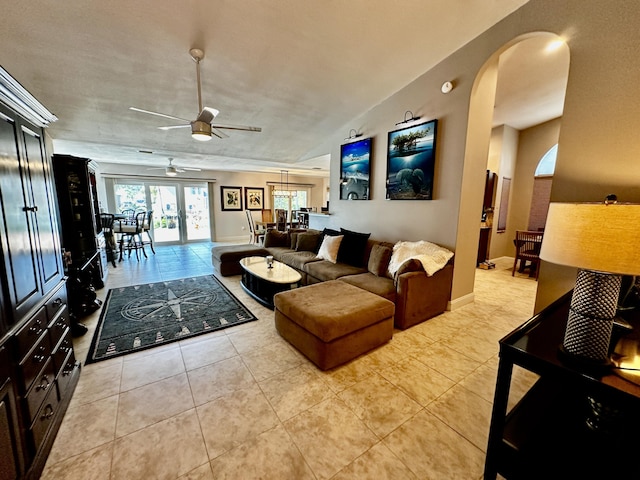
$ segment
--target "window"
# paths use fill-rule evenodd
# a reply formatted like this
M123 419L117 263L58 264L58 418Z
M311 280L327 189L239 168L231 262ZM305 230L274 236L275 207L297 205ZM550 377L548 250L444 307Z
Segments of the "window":
M552 182L556 161L558 145L556 144L545 153L540 160L536 169L535 174L529 219L528 229L532 231L543 230L545 225L549 206Z

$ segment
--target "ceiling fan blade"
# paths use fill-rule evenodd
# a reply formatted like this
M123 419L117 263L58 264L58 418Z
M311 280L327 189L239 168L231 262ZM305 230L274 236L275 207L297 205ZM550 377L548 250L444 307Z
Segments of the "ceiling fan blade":
M169 130L173 129L190 127L190 124L185 124L181 125L177 125L165 126L158 127L158 129L165 130Z
M220 112L216 109L208 107L204 107L200 113L197 119L197 121L201 121L207 123L211 123L219 113Z
M184 167L180 167L182 170L187 171L201 171L201 169L199 168Z
M227 135L221 131L216 128L212 126L211 129L211 133L219 138L223 139L224 138L228 138L228 135Z
M219 124L212 124L212 127L217 129L221 129L238 130L244 131L261 132L262 128L260 127L246 126L241 125Z
M150 111L141 109L134 107L129 107L130 110L138 112L166 118L171 119L183 121L189 123L190 121L182 118L166 114Z

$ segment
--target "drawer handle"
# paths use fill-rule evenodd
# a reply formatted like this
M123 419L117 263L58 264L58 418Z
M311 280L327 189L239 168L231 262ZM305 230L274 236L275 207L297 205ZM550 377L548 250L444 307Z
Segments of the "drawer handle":
M43 383L39 384L36 388L36 391L47 390L50 385L50 381L49 381L47 376L45 374L42 378Z
M66 366L66 368L62 373L63 376L67 376L71 374L74 370L75 368L75 364L71 362L69 362Z
M42 419L40 420L46 420L50 418L54 415L54 410L51 404L47 404L45 408L45 412L47 413L43 413L40 418Z
M47 357L46 355L36 354L32 357L34 361L38 363L42 363Z
M37 326L33 326L29 328L29 333L39 336L44 330L43 328L40 328L39 323L41 322L37 322Z
M61 298L57 298L52 302L52 306L59 308L62 304L63 302Z

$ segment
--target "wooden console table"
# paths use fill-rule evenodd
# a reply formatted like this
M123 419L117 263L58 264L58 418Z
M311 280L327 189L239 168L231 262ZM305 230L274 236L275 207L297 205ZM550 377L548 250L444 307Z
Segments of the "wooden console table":
M498 473L508 479L575 478L587 479L606 478L638 478L639 470L636 457L640 443L640 386L617 375L613 367L595 369L573 364L558 353L563 339L570 300L571 291L500 341L500 357L485 468L484 479L495 479ZM514 364L535 373L541 377L511 411L506 412ZM626 319L635 329L623 336L626 343L640 340L640 314L634 311ZM612 345L624 335L622 329L616 329Z

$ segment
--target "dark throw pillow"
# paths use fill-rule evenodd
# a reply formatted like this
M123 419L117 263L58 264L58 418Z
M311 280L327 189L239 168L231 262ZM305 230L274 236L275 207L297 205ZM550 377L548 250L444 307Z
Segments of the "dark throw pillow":
M272 229L267 232L265 236L264 245L265 248L270 247L290 247L290 241L289 236L287 232L281 232L277 230Z
M392 249L386 246L375 244L372 248L369 258L368 265L368 271L373 274L380 277L386 276L387 271L392 254Z
M300 251L308 251L312 252L317 253L319 247L321 236L320 234L306 233L301 233L297 235L297 242L295 250Z
M338 256L338 261L341 262L358 267L363 267L364 254L367 243L371 233L361 233L355 232L341 228L340 234L345 235L340 246L340 250Z

